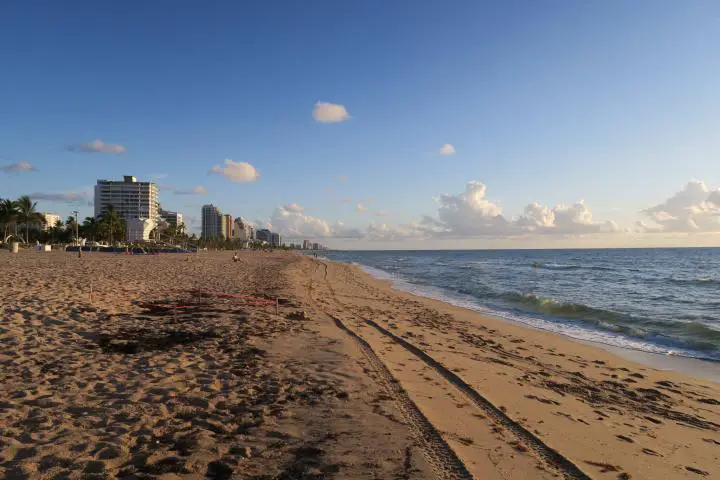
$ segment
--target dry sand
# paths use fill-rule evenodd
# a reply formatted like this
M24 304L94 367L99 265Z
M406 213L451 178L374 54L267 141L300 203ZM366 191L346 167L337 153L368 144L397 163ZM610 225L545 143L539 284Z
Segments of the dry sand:
M597 348L483 316L436 301L397 292L354 267L287 254L243 253L235 264L228 253L150 256L91 254L79 259L71 253L22 253L18 255L0 254L0 277L3 281L0 339L0 478L240 478L273 479L367 478L385 479L520 478L720 478L720 385L635 364Z

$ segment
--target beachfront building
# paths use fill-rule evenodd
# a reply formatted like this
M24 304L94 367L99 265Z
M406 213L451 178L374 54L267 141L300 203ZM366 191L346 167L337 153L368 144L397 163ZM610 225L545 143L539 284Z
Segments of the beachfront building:
M312 245L310 241L306 239L307 240L303 240L303 242L302 249L306 250L310 250Z
M237 217L234 222L234 239L243 244L244 244L254 239L254 230L252 225L245 219L241 217Z
M60 215L51 214L53 213L43 212L42 215L46 222L42 225L42 229L46 231L50 230L51 228L56 226L61 219Z
M313 242L312 249L315 250L319 250L320 248L319 244L315 242L314 244Z
M201 229L201 238L205 240L225 238L226 226L223 215L218 208L211 204L202 206Z
M156 222L146 218L145 219L139 218L131 218L126 220L126 240L130 242L141 242L150 240L151 233L157 225Z
M138 182L135 176L124 176L123 181L98 180L95 189L94 212L95 217L99 218L106 214L109 206L113 206L117 213L126 220L136 218L149 219L156 223L159 219L159 196L157 184L149 182Z
M225 227L224 235L225 239L230 240L234 239L234 230L233 217L229 214L224 214L223 217L224 229Z
M270 242L271 247L276 248L281 246L281 236L277 233L271 233L270 235L270 239L269 244Z
M118 214L128 223L126 237L126 241L136 241L140 238L146 241L150 237L144 234L144 228L154 229L160 220L159 209L159 195L157 185L151 182L138 182L135 176L124 176L122 181L98 180L95 187L94 214L97 219L107 214L109 207L113 207ZM135 220L132 235L129 222Z
M184 217L183 219L183 214L176 212L169 211L161 209L160 208L159 213L161 219L169 226L167 227L176 228L183 223Z
M263 242L269 243L270 245L272 232L268 229L260 229L256 231L256 239Z

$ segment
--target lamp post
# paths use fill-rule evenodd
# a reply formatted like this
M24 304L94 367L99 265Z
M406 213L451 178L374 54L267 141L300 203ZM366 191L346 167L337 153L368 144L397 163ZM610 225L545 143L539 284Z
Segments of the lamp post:
M75 239L76 243L78 246L78 257L81 257L81 248L79 238L79 225L78 218L79 212L77 211L73 211L73 212L75 216Z
M71 212L74 214L75 218L75 224L76 222L75 229L75 240L77 245L79 245L79 236L78 217L79 213L80 212L76 211Z

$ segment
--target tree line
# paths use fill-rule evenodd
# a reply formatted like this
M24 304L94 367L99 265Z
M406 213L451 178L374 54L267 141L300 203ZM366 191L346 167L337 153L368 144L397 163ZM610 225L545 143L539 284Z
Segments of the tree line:
M116 240L124 240L127 226L125 221L113 207L108 208L106 214L99 218L87 217L78 226L75 217L69 216L65 221L59 220L53 225L48 225L46 217L37 211L37 203L27 196L21 196L16 200L0 198L0 228L3 234L0 243L7 243L12 239L26 243L37 241L44 243L74 243L76 236L94 241L108 241L112 243Z

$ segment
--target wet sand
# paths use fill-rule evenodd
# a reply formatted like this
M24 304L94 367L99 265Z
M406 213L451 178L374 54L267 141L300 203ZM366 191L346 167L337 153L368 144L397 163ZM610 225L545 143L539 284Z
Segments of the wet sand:
M524 478L712 478L720 475L720 385L638 364L595 347L486 317L439 302L396 291L355 267L288 254L243 253L235 264L228 253L142 257L92 254L79 259L73 254L23 252L18 255L0 254L0 277L4 280L0 349L0 478L247 478L262 479L377 478L381 479Z

